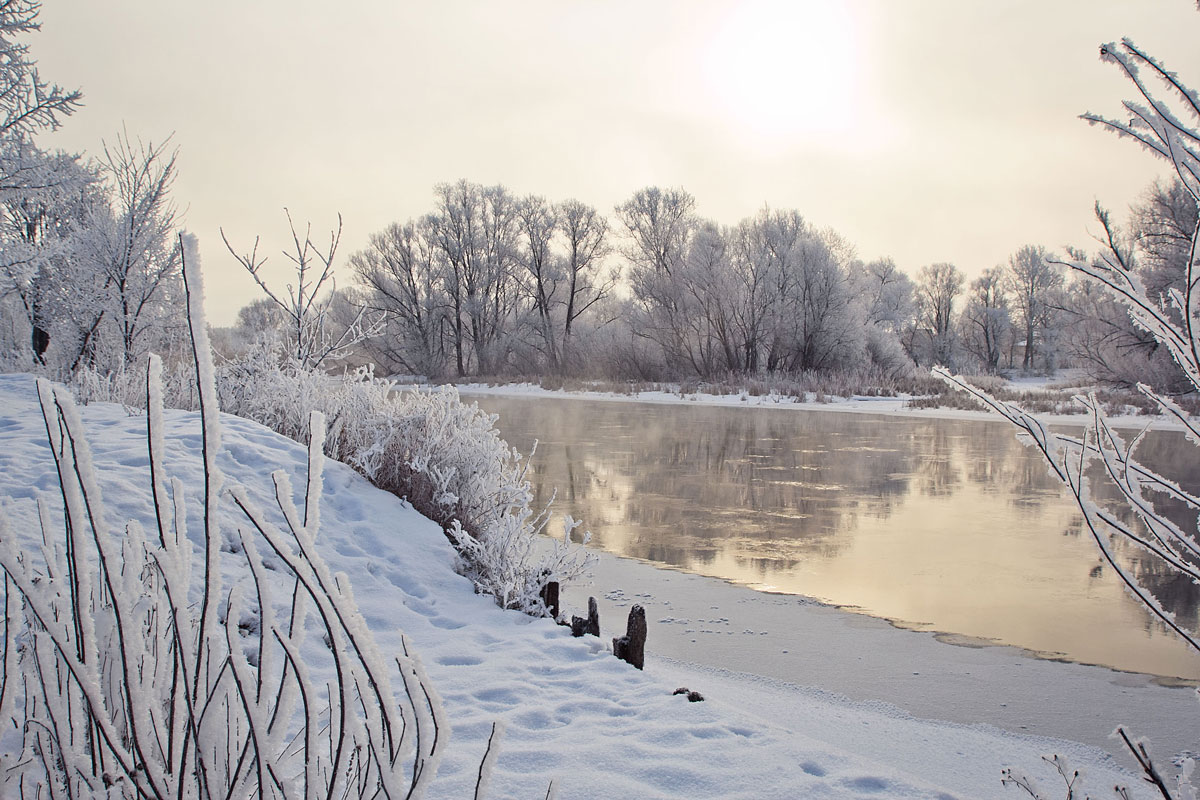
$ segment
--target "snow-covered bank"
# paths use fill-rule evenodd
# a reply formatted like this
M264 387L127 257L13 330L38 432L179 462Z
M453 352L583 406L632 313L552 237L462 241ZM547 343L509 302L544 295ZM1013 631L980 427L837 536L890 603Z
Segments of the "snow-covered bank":
M597 596L602 622L617 627L634 602L647 608L649 663L662 656L677 666L696 663L698 689L731 673L772 684L798 683L862 702L892 704L913 715L965 723L983 722L1009 731L1077 740L1120 755L1122 746L1108 736L1119 723L1150 737L1161 755L1200 752L1200 710L1193 687L1163 685L1144 675L1040 658L1017 648L934 633L901 629L879 619L791 595L765 593L716 579L663 568L602 552L594 571L594 587L569 590L565 604L580 607L588 592Z
M1002 767L1044 774L1039 755L1057 751L1087 770L1092 787L1124 783L1135 796L1150 797L1137 779L1093 747L1005 733L991 727L916 720L885 706L852 702L836 695L651 659L644 674L608 656L603 639L574 639L560 626L498 609L452 570L453 554L439 528L339 463L325 469L325 496L319 545L332 567L351 575L357 600L384 653L399 652L401 630L410 636L442 698L453 728L434 796L469 797L493 719L507 722L490 797L542 797L552 777L563 798L608 797L978 797L999 795ZM13 533L27 549L38 544L36 499L43 496L55 508L56 479L30 377L0 375L0 496ZM117 406L98 404L83 410L113 526L133 517L147 524L152 513L144 447L144 420ZM265 507L271 496L266 473L282 467L302 486L305 448L251 422L227 417L219 462L229 481L243 484ZM166 466L197 496L200 483L198 422L195 414L168 413ZM815 626L807 641L814 658L841 645L824 640ZM671 691L683 683L705 692L708 701L691 704ZM228 553L228 568L239 561Z
M551 397L634 403L675 404L679 403L725 407L754 407L885 415L932 419L961 419L1005 423L994 414L984 410L970 410L941 407L933 408L912 408L908 405L913 398L907 396L883 397L874 396L832 397L823 402L803 401L791 396L738 394L734 395L718 395L703 393L679 393L657 390L625 394L614 392L553 390L529 383L492 385L475 383L456 384L461 395L468 398L473 395L486 395L506 397ZM1182 430L1182 425L1162 417L1125 415L1110 417L1113 427ZM1083 414L1038 414L1038 418L1052 425L1084 426L1087 421Z

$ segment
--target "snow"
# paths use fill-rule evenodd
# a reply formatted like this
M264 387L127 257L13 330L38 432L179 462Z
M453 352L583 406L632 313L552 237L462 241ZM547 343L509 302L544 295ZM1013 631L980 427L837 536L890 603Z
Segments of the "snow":
M901 395L890 397L857 395L847 398L829 396L826 402L802 401L792 396L771 394L758 396L747 394L717 395L700 392L682 394L664 390L642 391L628 394L606 391L551 390L532 383L496 384L467 383L455 385L463 397L482 395L508 397L546 397L661 404L686 404L726 407L757 407L870 414L935 419L962 419L1005 423L990 411L949 408L912 408L908 406L911 396ZM1111 417L1108 422L1115 427L1184 430L1183 425L1163 417L1125 415ZM1085 414L1040 414L1036 417L1049 426L1083 426L1089 422ZM1035 376L1012 381L1015 388L1032 391L1047 388L1049 380Z
M1059 697L1089 713L1123 692L1102 688L1128 682L1131 705L1146 704L1151 722L1156 705L1195 714L1189 690L1171 690L1103 670L1026 659L1007 648L963 649L852 614L611 558L601 565L601 582L603 638L572 639L566 627L499 609L453 570L454 554L438 527L338 462L325 466L320 535L316 542L334 574L348 575L360 609L385 658L405 653L405 638L424 664L453 727L430 797L470 797L496 720L505 731L491 773L489 797L544 797L552 779L558 797L762 798L791 797L965 798L1001 795L1001 769L1009 766L1053 784L1042 754L1058 753L1086 772L1093 793L1120 782L1136 797L1151 797L1139 780L1094 746L1015 733L975 722L977 709L1003 702L1039 704ZM61 516L56 477L31 377L5 375L0 380L0 506L23 549L39 548L36 499L43 498ZM128 517L150 526L154 515L145 445L145 420L115 405L96 404L83 409L97 475L116 531ZM812 686L799 686L748 673L747 665L722 668L685 663L659 653L672 647L663 605L668 600L689 615L707 600L707 629L736 629L721 637L732 642L746 630L780 639L781 658L803 654L812 668ZM307 460L306 448L246 420L225 416L218 463L223 474L263 508L272 503L271 471L281 468L301 487ZM190 516L200 513L200 429L197 414L168 411L163 415L166 471L188 488ZM629 602L642 602L652 623L646 672L639 672L609 655L608 640L623 627L622 612ZM936 685L978 668L985 680L963 685L961 707L937 699ZM878 698L890 693L900 705L929 696L920 714L955 717L961 721L921 720ZM221 552L227 583L245 582L244 558ZM777 602L793 603L804 613L773 615L762 610ZM681 685L702 692L706 701L691 703L672 692ZM584 606L588 589L567 588L569 605ZM1021 665L1010 670L1034 677L1021 682L997 666L1004 659ZM228 532L236 518L227 502L217 522ZM902 679L904 670L930 673L928 682ZM763 606L745 615L738 606L743 599Z

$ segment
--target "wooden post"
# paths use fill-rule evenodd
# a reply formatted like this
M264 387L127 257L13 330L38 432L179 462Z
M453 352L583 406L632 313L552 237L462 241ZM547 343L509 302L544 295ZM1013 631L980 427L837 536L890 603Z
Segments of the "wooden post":
M590 635L600 637L600 626L597 602L595 597L589 597L588 602L588 615L586 627L584 632Z
M647 628L644 609L639 605L634 605L629 614L627 625L627 632L625 636L613 639L613 651L614 655L639 669L644 669L644 649L647 633Z
M596 598L594 597L589 597L588 602L588 615L586 619L578 616L572 616L571 625L573 636L578 637L588 634L599 637L600 633L599 617Z
M551 618L557 621L560 611L560 584L556 581L549 581L541 589L540 596L547 609L549 610Z

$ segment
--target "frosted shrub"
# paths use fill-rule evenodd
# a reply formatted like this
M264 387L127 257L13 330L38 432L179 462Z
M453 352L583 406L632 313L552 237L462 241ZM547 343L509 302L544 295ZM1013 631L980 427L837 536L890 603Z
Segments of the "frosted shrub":
M561 538L554 539L549 549L539 547L535 535L544 529L548 516L547 509L533 517L527 505L499 519L483 537L471 536L455 519L448 532L462 555L466 574L473 580L478 591L493 595L500 606L518 609L537 616L544 613L545 607L541 597L542 590L548 580L571 580L583 574L590 565L592 557L581 548L572 546L571 534L580 523L566 516Z
M39 380L38 393L60 480L62 511L40 504L41 552L24 552L0 516L0 567L5 572L0 727L20 744L0 756L0 794L6 796L140 798L420 797L433 778L447 737L439 699L405 639L403 653L384 659L354 602L346 575L332 574L314 546L320 524L324 420L313 414L303 508L297 508L287 472L274 473L275 494L287 533L270 522L238 485L222 494L223 477L216 465L221 430L202 311L189 302L202 430L202 549L192 548L182 482L164 475L161 363L151 356L147 381L147 445L153 505L142 517L156 520L149 536L135 519L121 532L110 530L84 427L68 391ZM217 514L230 496L249 524L239 527L240 558L220 554ZM189 300L200 295L198 268L185 265ZM266 569L262 547L286 568ZM223 586L223 570L237 577L228 591ZM195 241L186 241L187 260L195 261Z
M254 420L294 439L302 435L304 421L312 410L322 410L331 423L325 452L357 470L379 487L409 500L417 510L442 525L462 557L462 572L473 580L478 591L492 595L501 606L539 615L546 612L538 594L548 581L568 582L581 576L591 563L584 550L569 543L574 524L548 548L538 541L549 513L531 508L533 497L521 455L505 443L494 426L495 418L472 404L463 403L454 387L398 390L393 382L377 378L365 368L335 378L259 351L222 367L218 379L223 406L229 411Z
M85 405L95 402L106 402L122 405L132 412L144 410L146 394L146 371L123 368L114 372L104 372L93 366L83 366L70 376L69 385L77 402ZM163 396L170 407L194 411L198 406L195 377L184 363L168 364L164 363L161 378Z

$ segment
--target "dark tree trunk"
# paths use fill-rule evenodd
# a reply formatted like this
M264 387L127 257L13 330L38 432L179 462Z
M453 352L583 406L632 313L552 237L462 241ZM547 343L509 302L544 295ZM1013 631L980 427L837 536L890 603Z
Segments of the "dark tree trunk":
M45 353L48 348L50 341L50 335L48 331L35 324L32 329L31 338L31 344L35 361L40 364L45 364Z

